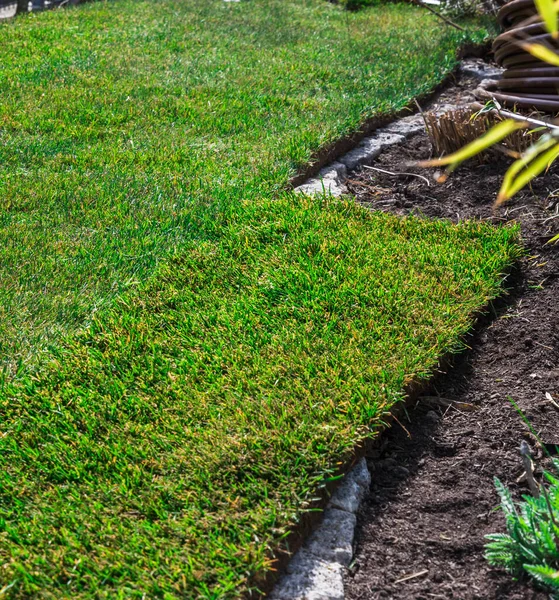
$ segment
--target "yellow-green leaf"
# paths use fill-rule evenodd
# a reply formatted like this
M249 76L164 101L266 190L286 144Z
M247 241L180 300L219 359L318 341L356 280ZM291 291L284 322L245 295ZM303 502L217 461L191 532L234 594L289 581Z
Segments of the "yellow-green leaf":
M524 168L541 153L554 146L556 142L554 138L548 134L544 135L525 151L520 158L511 165L504 176L499 196L505 199L501 201L497 200L499 204L510 198L509 191L511 189L515 179L519 172Z
M528 127L528 123L524 122L519 122L510 118L499 123L493 127L486 133L456 152L439 159L424 161L417 164L423 167L430 167L450 165L449 171L452 171L463 162L473 157L497 143L501 141L516 130L523 129Z
M547 30L551 33L554 38L557 38L558 33L557 14L557 10L555 6L554 0L534 0L536 7L546 26Z
M496 202L497 207L512 197L523 188L535 177L550 166L553 161L559 156L559 144L555 143L552 147L541 153L533 160L524 168L516 178L509 182L508 188L504 190L505 182L504 180ZM515 167L515 162L510 168Z
M559 234L558 234L552 238L549 240L548 240L547 244L555 243L559 242Z
M553 49L541 44L533 43L520 43L521 47L535 57L553 66L559 66L559 54Z

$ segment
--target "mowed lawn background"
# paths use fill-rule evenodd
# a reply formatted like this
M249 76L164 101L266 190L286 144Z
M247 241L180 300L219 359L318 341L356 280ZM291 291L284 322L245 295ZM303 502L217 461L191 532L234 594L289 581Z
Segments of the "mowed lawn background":
M276 194L317 149L356 129L366 117L402 108L413 96L432 88L455 63L455 50L464 35L440 24L430 15L403 5L380 6L353 14L322 0L252 0L237 4L211 0L120 0L94 3L72 10L43 13L0 25L0 349L11 370L62 333L84 323L108 298L145 277L162 258L172 255L186 240L206 238L211 213L245 200Z
M356 129L367 116L392 112L434 85L453 66L460 41L483 36L483 32L456 33L414 7L391 3L352 14L321 0L249 0L237 4L210 0L115 1L26 17L0 25L0 336L4 372L0 396L0 589L7 598L237 598L259 589L274 567L274 554L324 484L350 461L355 446L374 434L409 382L427 377L443 354L459 349L476 311L500 291L503 273L519 254L516 231L474 223L459 226L369 213L350 200L298 197L285 191L289 179L320 147Z

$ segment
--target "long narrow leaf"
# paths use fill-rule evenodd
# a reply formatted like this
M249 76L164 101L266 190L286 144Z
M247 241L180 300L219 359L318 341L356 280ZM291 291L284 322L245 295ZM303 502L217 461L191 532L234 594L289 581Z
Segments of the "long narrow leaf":
M559 54L553 49L541 44L535 43L520 43L520 45L524 50L528 52L533 56L553 66L559 66Z
M557 11L555 5L554 0L534 0L536 7L544 22L548 31L552 34L553 38L557 38L558 31L557 22Z
M503 196L507 195L509 190L512 186L515 179L518 174L524 168L541 153L555 145L556 141L554 138L549 135L543 135L537 142L532 145L524 152L520 158L511 165L504 176L500 192Z
M555 144L553 147L542 153L529 164L515 179L506 190L501 189L497 198L496 207L502 204L512 197L529 183L534 178L547 168L559 155L559 144Z

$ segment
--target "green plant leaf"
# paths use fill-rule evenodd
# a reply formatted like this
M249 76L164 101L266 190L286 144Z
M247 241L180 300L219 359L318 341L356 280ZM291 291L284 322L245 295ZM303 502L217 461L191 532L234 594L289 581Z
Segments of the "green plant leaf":
M522 48L533 56L553 66L559 66L559 55L555 50L548 47L542 44L534 43L520 43Z
M544 135L535 143L528 148L517 161L515 161L507 171L503 179L500 194L507 199L507 195L513 184L516 177L521 171L524 168L542 152L554 146L556 142L550 135ZM506 200L500 202L498 198L497 203L500 204Z
M522 164L519 168L526 167L515 177L505 179L497 198L495 206L499 206L511 198L519 191L526 186L529 182L543 171L548 168L559 155L559 144L555 142L552 147L539 153L528 165ZM515 167L515 163L510 167L516 169L515 176L519 169ZM518 162L523 160L520 158Z
M559 570L558 570L546 565L531 565L525 564L524 566L525 570L541 583L555 589L559 589Z
M544 22L548 31L552 34L553 38L557 38L558 33L557 20L557 11L554 0L534 0L536 7Z
M496 489L501 499L501 508L506 518L506 533L494 533L485 536L488 541L485 547L485 557L489 564L502 567L519 577L523 571L527 573L542 586L549 589L554 600L559 600L559 596L555 592L559 592L559 481L549 473L544 470L544 478L548 480L549 486L541 486L541 494L537 497L522 495L523 500L515 505L509 489L495 477ZM525 420L526 418L511 398L510 399ZM557 468L559 461L553 459L554 468Z

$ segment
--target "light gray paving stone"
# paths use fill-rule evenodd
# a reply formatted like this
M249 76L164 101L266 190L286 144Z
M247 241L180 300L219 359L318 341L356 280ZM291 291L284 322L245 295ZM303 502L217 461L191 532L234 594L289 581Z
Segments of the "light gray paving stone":
M353 553L353 541L356 518L355 514L334 508L328 508L325 512L321 526L311 535L308 541L305 545L305 549L316 556L325 561L338 562L342 565L348 566L351 561Z
M437 105L436 107L429 111L429 113L439 116L448 112L453 111L457 109L462 108L462 105L458 105L454 104L444 103L445 104Z
M405 140L404 136L400 134L389 132L377 131L374 135L362 141L362 145L367 148L375 149L380 146L381 151L387 148L400 143Z
M380 154L380 147L375 155L370 155L361 145L342 156L339 161L346 165L348 170L352 170L356 168L360 165L364 163L373 159Z
M365 492L369 490L371 483L371 475L367 465L366 459L362 458L353 468L347 476L354 479L360 487L364 488Z
M364 491L353 478L348 477L344 481L338 488L330 499L329 506L344 511L355 514L357 511Z
M285 574L272 591L271 600L344 600L343 577L344 570L349 564L352 557L354 532L356 523L356 512L360 501L370 486L370 476L365 459L363 457L345 477L343 481L330 500L322 522L291 561Z
M362 458L345 477L330 499L328 507L335 508L352 513L356 513L363 498L369 489L371 480L370 475L365 458Z
M390 146L404 141L404 136L399 134L379 131L373 135L364 139L357 147L341 157L338 161L345 165L348 170L352 170L363 164L368 164L378 157L383 150Z
M316 195L326 193L328 193L334 196L340 196L345 193L346 189L345 187L339 183L337 179L329 178L330 177L320 179L314 178L309 180L294 190L296 193L300 193L308 195Z
M400 126L393 124L364 139L357 147L344 155L338 160L323 168L316 177L308 179L305 183L295 188L295 192L310 195L329 193L334 196L340 196L346 193L347 189L342 181L346 176L348 170L352 170L363 164L369 164L385 149L391 146L402 142L410 135L416 131L417 123L407 116Z
M329 166L321 170L318 175L318 179L331 180L336 181L336 183L339 179L338 171L334 168Z
M16 14L16 12L17 4L15 3L11 4L5 5L4 6L0 6L0 19L4 19L13 18Z
M337 161L332 163L324 168L319 172L319 179L320 177L324 178L337 179L345 177L347 173L347 169L345 165Z
M270 596L270 600L344 600L343 575L343 567L339 563L323 561L303 549L295 555L288 568L287 575L283 576L275 587Z
M332 167L336 169L340 178L344 178L347 174L347 167L342 163L338 161L334 161L336 162L332 163Z
M417 114L397 120L378 131L400 134L406 138L424 131L425 127L422 115L421 114Z
M489 65L480 59L470 59L462 62L460 66L460 71L465 74L475 77L481 80L486 79L499 79L504 71L504 69L495 66Z

